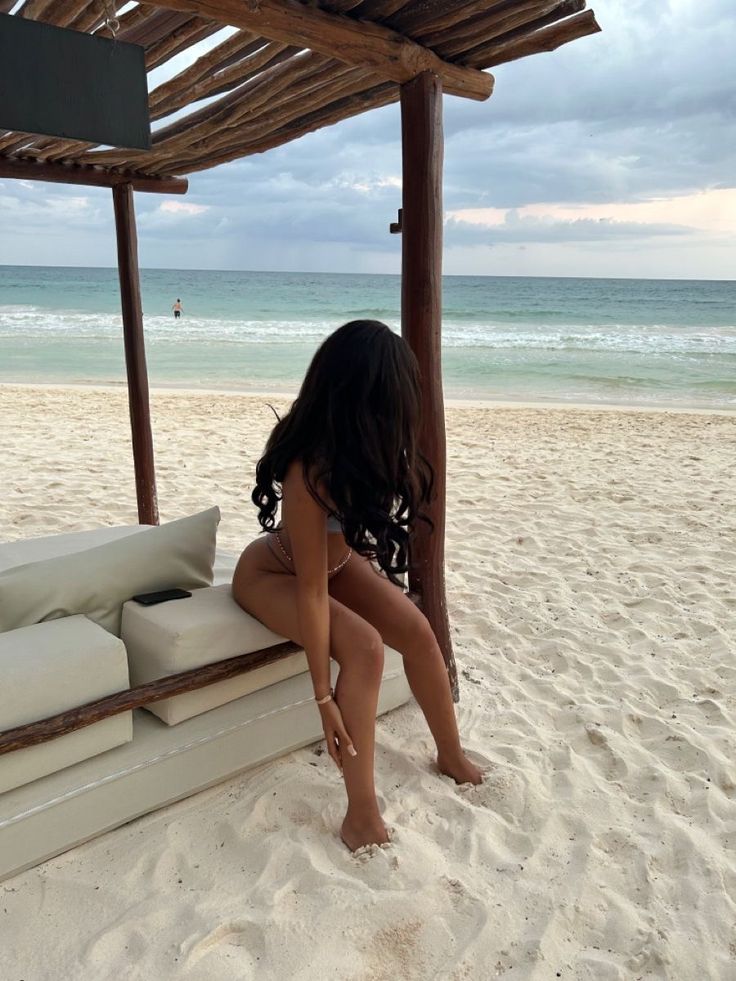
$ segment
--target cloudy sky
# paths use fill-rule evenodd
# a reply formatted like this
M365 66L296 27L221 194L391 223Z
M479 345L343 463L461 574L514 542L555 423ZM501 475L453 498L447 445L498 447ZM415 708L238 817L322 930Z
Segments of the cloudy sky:
M497 68L494 97L484 103L445 97L445 272L452 274L591 276L735 279L736 262L736 16L735 0L589 0L604 31L558 50ZM367 272L399 272L399 240L387 232L400 204L400 131L398 106L391 106L318 132L280 149L192 176L186 198L137 194L141 264L148 267ZM115 263L111 200L109 191L0 180L0 263L109 266ZM178 72L187 62L169 63Z

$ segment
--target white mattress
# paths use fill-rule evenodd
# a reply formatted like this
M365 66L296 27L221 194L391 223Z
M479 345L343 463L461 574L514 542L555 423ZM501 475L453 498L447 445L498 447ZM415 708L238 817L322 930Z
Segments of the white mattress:
M151 811L213 785L238 773L323 738L320 715L315 707L309 673L302 673L169 728L148 712L135 711L132 742L0 795L0 881L89 839ZM404 704L411 696L399 654L387 648L378 714Z

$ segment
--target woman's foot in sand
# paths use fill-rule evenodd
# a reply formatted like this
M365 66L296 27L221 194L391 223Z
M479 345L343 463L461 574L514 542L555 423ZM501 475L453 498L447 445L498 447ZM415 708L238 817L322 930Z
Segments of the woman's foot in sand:
M357 819L347 814L342 825L340 835L342 840L352 853L363 846L373 844L381 845L389 842L389 834L380 815L370 819L363 818Z
M480 785L483 781L482 771L476 766L461 752L457 757L447 757L438 755L437 760L437 765L440 772L454 779L458 784L471 783L475 785Z

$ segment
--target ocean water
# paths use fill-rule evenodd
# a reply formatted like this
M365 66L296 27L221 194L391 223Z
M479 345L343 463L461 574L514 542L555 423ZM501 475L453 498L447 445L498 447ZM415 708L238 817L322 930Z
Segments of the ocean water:
M479 277L446 277L443 284L443 365L446 396L464 398L736 408L736 282ZM382 275L263 273L228 271L143 270L141 284L150 378L152 385L294 392L314 351L324 336L347 319L377 318L399 328L400 278ZM122 383L125 379L117 273L115 269L0 266L0 382L85 383ZM170 307L180 296L185 314L175 321Z

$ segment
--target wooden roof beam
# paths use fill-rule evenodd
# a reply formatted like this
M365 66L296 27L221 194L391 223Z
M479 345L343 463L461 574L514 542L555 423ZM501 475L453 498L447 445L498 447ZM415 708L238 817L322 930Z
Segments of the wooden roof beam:
M574 40L599 32L601 29L597 22L593 11L587 10L573 16L553 23L539 30L535 29L536 22L523 29L519 29L488 43L475 47L463 56L469 63L479 65L497 65L544 52L550 52ZM580 0L565 0L557 11L572 9Z
M430 71L439 76L446 93L481 101L489 98L493 89L494 78L486 72L449 63L427 48L384 26L367 21L361 21L303 4L295 0L220 0L156 0L156 6L188 12L227 25L255 32L267 38L319 52L354 66L374 71L383 77L400 84L411 80L424 71Z
M137 191L172 194L184 194L188 189L188 179L176 177L159 177L141 174L106 171L96 167L58 164L7 157L0 157L0 178L13 178L79 185L105 187L111 188L123 184L129 184Z
M399 89L388 82L380 85L373 89L351 96L321 110L301 117L261 140L234 144L228 149L220 151L215 155L207 154L196 160L178 161L167 161L164 165L167 171L193 173L252 154L261 153L287 143L309 133L372 109L387 105L397 101L399 97Z

